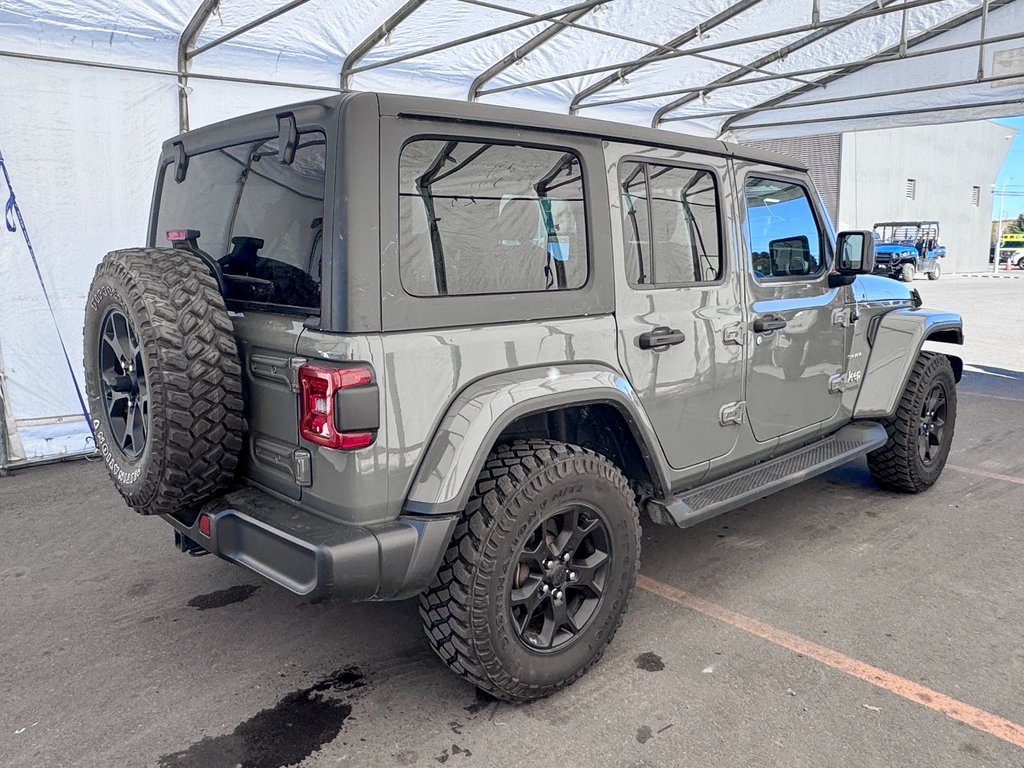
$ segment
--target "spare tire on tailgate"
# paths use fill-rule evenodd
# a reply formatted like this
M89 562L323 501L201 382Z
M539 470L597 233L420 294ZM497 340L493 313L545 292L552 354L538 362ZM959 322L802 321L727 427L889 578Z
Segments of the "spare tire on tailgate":
M166 249L129 249L108 253L97 268L86 302L84 333L84 362L88 400L97 447L119 492L136 511L143 514L167 514L197 511L196 506L232 485L242 444L243 404L240 363L232 326L216 281L200 257L186 251Z

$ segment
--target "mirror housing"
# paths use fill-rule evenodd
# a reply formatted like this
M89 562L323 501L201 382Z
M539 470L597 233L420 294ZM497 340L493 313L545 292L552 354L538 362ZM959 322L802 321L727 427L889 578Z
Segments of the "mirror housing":
M875 246L873 232L866 231L845 231L838 234L837 243L836 271L842 275L848 275L869 274L873 271L875 263Z

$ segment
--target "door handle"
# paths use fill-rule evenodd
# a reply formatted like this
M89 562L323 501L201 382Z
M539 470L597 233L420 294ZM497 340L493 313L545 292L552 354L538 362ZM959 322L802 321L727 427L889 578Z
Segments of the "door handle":
M677 329L672 329L666 326L662 326L641 334L637 338L637 343L641 349L656 349L671 346L685 341L685 334L681 331Z
M753 325L753 331L756 333L763 333L782 329L786 327L787 322L783 317L776 315L765 315L754 320Z

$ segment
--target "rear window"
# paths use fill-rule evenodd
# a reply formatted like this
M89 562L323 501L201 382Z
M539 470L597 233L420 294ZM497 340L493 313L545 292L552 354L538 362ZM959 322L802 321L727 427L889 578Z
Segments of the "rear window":
M574 153L563 150L443 139L412 141L403 148L400 164L400 212L399 256L401 280L406 293L419 297L530 292L579 289L587 282L588 268L583 179L580 160Z
M225 277L225 299L246 304L291 307L319 311L322 258L326 139L321 132L302 133L293 162L289 166L278 161L277 138L224 148L190 157L185 181L176 183L173 163L165 168L157 219L156 245L170 245L165 235L168 230L190 229L199 231L198 247L218 262Z

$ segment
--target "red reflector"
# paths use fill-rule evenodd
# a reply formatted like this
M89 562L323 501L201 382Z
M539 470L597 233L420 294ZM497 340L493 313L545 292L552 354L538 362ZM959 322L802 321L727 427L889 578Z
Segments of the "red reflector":
M188 230L168 230L166 233L166 239L171 242L189 240L189 235Z
M308 364L300 367L298 373L300 388L300 434L303 439L330 448L344 450L352 450L372 445L377 433L372 431L340 432L337 428L335 409L335 395L339 390L373 384L373 371L368 367L331 368Z
M340 434L340 449L356 449L366 447L372 444L375 438L375 433L371 432L345 432Z
M200 533L207 537L211 537L211 518L208 514L204 513L199 516L197 527Z

